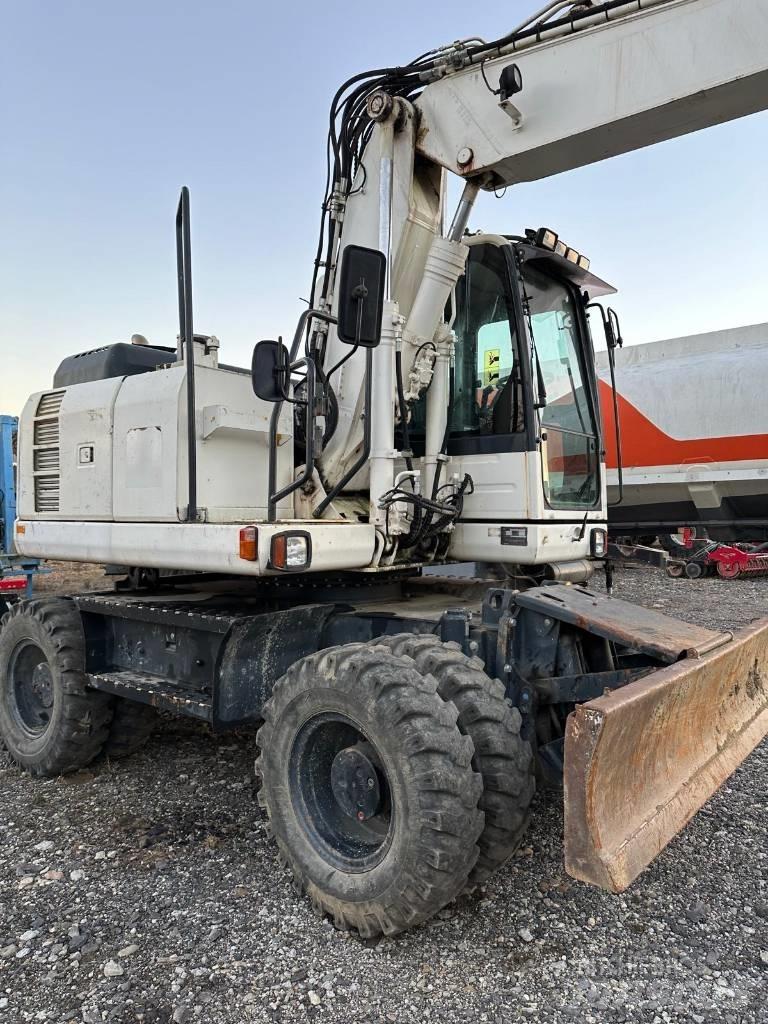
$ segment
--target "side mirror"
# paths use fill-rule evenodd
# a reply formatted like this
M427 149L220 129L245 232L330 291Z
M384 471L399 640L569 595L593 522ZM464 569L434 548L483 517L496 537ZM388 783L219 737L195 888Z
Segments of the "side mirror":
M623 339L619 319L614 309L609 307L607 311L608 319L610 324L615 346L620 348L623 347Z
M344 251L340 272L337 335L340 340L348 344L370 348L377 347L380 341L386 274L386 257L380 251L355 245L348 245Z
M614 310L610 307L606 310L603 305L597 302L593 302L586 305L586 311L596 308L600 313L607 348L610 354L618 347L620 348L624 345L618 316Z
M257 397L264 401L275 403L288 399L286 391L289 384L289 355L285 346L281 341L263 340L256 345L253 352L251 372L253 390Z

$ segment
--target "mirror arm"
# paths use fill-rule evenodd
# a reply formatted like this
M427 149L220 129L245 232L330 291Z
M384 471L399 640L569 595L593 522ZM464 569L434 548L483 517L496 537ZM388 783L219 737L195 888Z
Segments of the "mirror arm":
M606 311L602 304L595 302L587 304L586 309L597 308L600 312L606 337L611 385L617 460L617 473L618 497L616 501L609 503L609 507L614 507L622 503L624 495L623 482L623 469L621 443L621 432L615 374L615 348L623 346L617 313L611 308Z
M607 311L608 318L615 340L616 346L620 348L623 347L623 340L618 316L613 308L609 307Z
M312 319L317 319L329 324L337 324L337 318L323 311L315 309L309 309L302 312L297 325L290 351L290 358L291 364L295 360L308 322Z
M610 317L611 310L606 311L605 307L600 302L592 302L586 305L586 309L597 308L600 312L607 346L610 351L617 346L617 340Z

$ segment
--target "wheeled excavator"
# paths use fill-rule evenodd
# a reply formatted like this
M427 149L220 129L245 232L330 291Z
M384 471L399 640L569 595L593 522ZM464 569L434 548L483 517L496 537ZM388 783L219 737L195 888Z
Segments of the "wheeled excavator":
M476 195L552 175L768 107L768 14L762 0L621 0L574 4L560 0L496 40L462 39L401 65L355 75L332 98L328 144L329 168L310 297L290 343L260 341L249 370L219 362L219 341L193 327L189 193L183 189L176 222L180 330L176 345L118 344L64 358L49 389L30 397L21 420L16 548L27 556L121 565L124 578L113 591L19 602L5 618L0 635L0 734L13 759L35 774L55 775L134 750L147 737L157 708L190 715L221 731L257 722L259 798L285 862L317 908L365 936L395 933L424 921L467 889L481 884L515 853L527 826L535 784L563 786L566 871L614 893L630 885L768 731L768 621L735 634L689 625L616 599L589 580L606 555L605 454L589 323L602 325L610 348L621 341L617 320L601 301L613 289L593 273L586 255L547 226L511 235L467 232ZM464 560L505 567L503 579L462 579L431 571ZM462 197L449 217L447 176L463 181Z

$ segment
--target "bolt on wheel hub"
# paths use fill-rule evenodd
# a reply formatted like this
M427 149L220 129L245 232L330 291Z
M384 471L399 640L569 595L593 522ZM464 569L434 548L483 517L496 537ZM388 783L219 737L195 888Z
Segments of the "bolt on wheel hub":
M9 666L8 673L12 698L12 714L28 734L39 735L48 727L54 703L54 683L51 669L42 650L34 642L22 642L13 653Z
M334 758L331 767L331 787L335 800L346 814L360 821L365 821L377 815L381 801L381 790L375 766L364 750L359 746L351 746L339 751Z

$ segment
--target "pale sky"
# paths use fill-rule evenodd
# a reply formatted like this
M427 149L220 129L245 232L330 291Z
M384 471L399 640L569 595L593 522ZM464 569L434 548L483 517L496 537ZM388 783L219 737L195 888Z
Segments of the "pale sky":
M174 219L180 185L191 189L196 330L220 337L224 362L247 364L255 341L292 332L309 286L324 175L328 104L340 81L363 69L401 63L447 40L475 34L495 39L541 4L538 0L512 0L503 6L446 0L349 6L338 2L266 4L252 0L134 0L129 4L108 0L0 0L4 40L0 90L0 412L18 413L28 393L50 386L54 369L66 355L142 333L157 344L173 344L177 330ZM766 277L768 114L758 115L528 186L510 188L503 199L482 196L470 227L512 233L546 224L591 258L594 271L620 288L615 302L628 344L768 320Z

